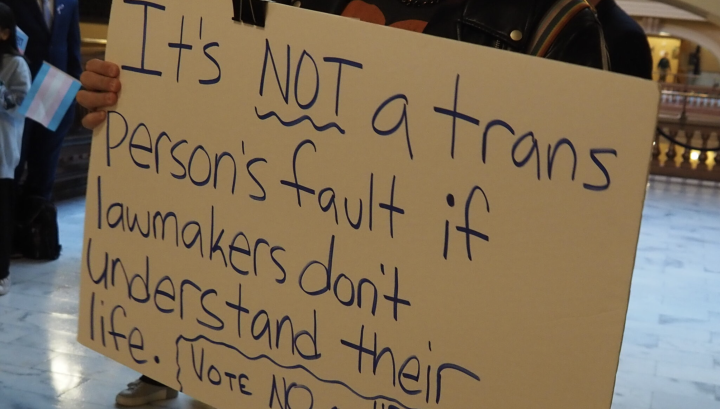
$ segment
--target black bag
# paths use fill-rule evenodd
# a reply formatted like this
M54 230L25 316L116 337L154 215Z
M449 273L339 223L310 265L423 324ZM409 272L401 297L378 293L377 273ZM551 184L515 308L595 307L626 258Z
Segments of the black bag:
M40 197L27 197L22 204L22 208L18 211L20 218L15 237L17 248L25 258L39 260L55 260L59 258L61 251L61 246L59 243L59 231L57 221L57 208L52 202Z

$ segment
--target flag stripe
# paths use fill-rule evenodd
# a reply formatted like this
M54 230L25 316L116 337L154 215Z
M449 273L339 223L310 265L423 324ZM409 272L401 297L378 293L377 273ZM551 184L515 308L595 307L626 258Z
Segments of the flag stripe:
M34 101L36 97L40 87L40 85L47 75L50 70L50 66L44 63L42 67L38 73L28 95L27 95L18 111L19 114L26 116L30 107Z
M68 92L72 83L66 76L58 72L48 93L44 106L44 114L41 122L48 127L53 117L60 106L64 98Z
M80 88L80 83L75 79L65 73L50 65L45 63L33 82L31 90L24 102L20 112L29 118L43 125L52 131L55 131L65 116L75 97Z
M46 113L46 106L48 99L48 95L56 84L58 80L57 72L54 70L50 70L44 80L40 83L40 87L36 97L31 106L28 112L28 116L34 119L44 125L46 125L48 121L45 121Z
M64 97L60 102L59 107L49 124L47 128L53 131L57 129L74 100L77 93L80 89L81 85L79 82L73 81L70 85Z

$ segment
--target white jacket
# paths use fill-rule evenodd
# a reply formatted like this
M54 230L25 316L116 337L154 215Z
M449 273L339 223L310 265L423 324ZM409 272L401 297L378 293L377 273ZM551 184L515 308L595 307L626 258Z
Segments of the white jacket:
M2 65L0 69L0 80L4 85L0 90L0 96L6 95L17 105L5 110L5 101L0 101L0 179L13 179L15 168L19 163L25 119L23 116L17 114L18 109L29 91L31 84L31 76L29 68L25 60L21 57L6 54L2 59Z

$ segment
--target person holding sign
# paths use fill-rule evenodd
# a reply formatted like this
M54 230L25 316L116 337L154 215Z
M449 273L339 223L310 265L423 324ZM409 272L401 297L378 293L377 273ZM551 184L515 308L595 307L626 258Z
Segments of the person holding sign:
M30 71L27 63L20 53L17 46L15 18L11 10L4 4L0 3L0 295L4 295L9 291L11 283L9 273L12 235L13 231L13 214L15 190L14 181L14 171L20 159L20 153L24 123L24 118L16 112L30 89Z
M602 31L592 8L585 0L354 0L303 0L300 6L311 10L340 15L364 21L510 51L523 53L594 68L607 68L607 59ZM107 119L106 109L116 104L121 87L119 66L111 62L91 60L81 78L84 89L77 96L78 102L91 111L83 120L83 125L92 130ZM117 403L127 406L138 406L157 400L175 398L177 392L144 376L117 395Z

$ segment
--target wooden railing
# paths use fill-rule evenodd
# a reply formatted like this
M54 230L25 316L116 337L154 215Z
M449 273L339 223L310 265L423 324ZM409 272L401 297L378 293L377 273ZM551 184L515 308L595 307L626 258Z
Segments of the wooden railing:
M720 154L705 149L720 149L720 124L709 123L705 124L696 122L683 124L676 118L665 118L661 117L658 122L659 129L673 139L689 147L683 147L667 139L658 132L655 138L652 149L651 174L670 176L692 179L720 181ZM700 149L688 148L695 147Z
M720 72L704 72L703 74L699 75L675 73L668 73L665 83L670 84L675 84L679 85L686 84L710 87L714 86L716 87L720 87ZM660 78L660 72L658 71L653 72L653 78Z
M688 116L700 117L707 115L717 118L720 113L720 87L713 88L696 86L681 84L669 84L661 83L662 96L661 101L661 114L667 115Z
M662 95L658 125L659 130L655 138L652 149L651 173L661 175L703 180L720 181L720 112L720 88L691 86L683 84L661 84Z

